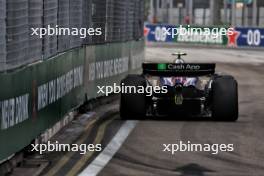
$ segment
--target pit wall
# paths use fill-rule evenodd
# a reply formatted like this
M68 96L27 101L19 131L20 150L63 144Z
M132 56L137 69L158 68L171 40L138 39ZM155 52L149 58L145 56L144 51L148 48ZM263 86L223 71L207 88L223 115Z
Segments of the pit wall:
M104 94L97 94L98 89L97 86L119 84L121 79L126 75L139 70L144 56L144 40L88 46L71 50L44 61L9 72L0 74L0 139L1 143L0 148L0 163L28 145L35 139L48 129L52 128L55 124L62 120L64 116L74 108L82 104L87 99L95 98Z
M193 35L177 35L173 37L165 33L168 28L176 28L180 27L175 25L157 24L146 24L144 31L146 37L146 41L151 42L169 42L181 44L197 45L224 46L222 47L239 48L247 47L251 48L253 47L255 48L264 47L264 28L236 27L234 29L233 35L226 35L222 36L220 35L214 39L212 36L206 36L206 38L203 34ZM197 28L202 28L204 31L204 28L208 28L211 30L214 28L228 28L225 26L201 26L203 27L195 26L190 27Z

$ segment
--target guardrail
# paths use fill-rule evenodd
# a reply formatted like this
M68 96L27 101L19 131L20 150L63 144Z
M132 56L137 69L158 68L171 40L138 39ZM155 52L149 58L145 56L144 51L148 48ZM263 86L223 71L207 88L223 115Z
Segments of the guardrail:
M144 40L138 41L134 41L97 45L92 45L74 49L47 60L10 72L0 73L0 131L0 162L22 149L29 144L42 133L62 119L65 114L84 102L86 98L91 99L104 95L98 93L97 86L107 85L111 85L115 82L119 83L122 78L130 72L134 72L141 67L142 60L144 57Z
M145 37L148 42L172 42L176 43L195 44L199 44L216 45L235 48L233 47L264 47L264 28L234 27L232 35L220 35L215 38L211 35L207 36L206 37L200 34L196 35L195 34L189 35L169 35L166 31L170 28L178 28L180 27L175 25L157 24L146 24L144 30ZM190 26L196 28L200 27L203 31L205 28L209 28L212 32L213 27L218 29L223 28L227 29L229 27L223 26L216 27L212 26L205 26L201 27L197 26Z

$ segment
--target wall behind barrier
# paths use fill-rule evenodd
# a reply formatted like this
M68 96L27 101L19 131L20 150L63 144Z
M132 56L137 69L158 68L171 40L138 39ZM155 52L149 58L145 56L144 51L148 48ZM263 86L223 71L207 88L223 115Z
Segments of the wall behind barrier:
M169 27L170 29L174 28L178 28L180 26L156 24L158 25L150 24L146 24L145 27L144 31L147 41L152 42L170 42L181 43L198 44L219 45L229 47L264 47L264 28L249 28L235 27L232 35L218 35L216 38L212 36L214 35L205 36L204 33L200 33L191 35L177 35L173 37L173 35L167 35L169 34L165 31L168 31ZM196 27L196 26L193 28L202 28L203 30L208 27L211 31L214 28L220 29L221 27L215 27L211 26L203 27ZM228 28L224 27L223 28L227 29Z
M97 85L111 85L115 82L118 84L123 77L130 72L133 72L141 67L142 60L144 57L144 40L126 42L107 44L88 46L71 50L55 57L21 69L10 72L0 74L0 132L0 161L4 159L28 145L38 136L47 129L51 127L73 108L83 103L86 96L90 99L103 95L98 93Z

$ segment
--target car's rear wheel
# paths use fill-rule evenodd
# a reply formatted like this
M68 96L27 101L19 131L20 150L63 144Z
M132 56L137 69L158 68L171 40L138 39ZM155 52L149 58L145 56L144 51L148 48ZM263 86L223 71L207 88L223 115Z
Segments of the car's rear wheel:
M131 93L127 92L123 92L121 93L120 106L120 117L125 120L128 119L134 119L143 118L146 116L146 112L147 106L146 97L144 93L140 93L134 92ZM126 78L121 81L121 85L124 86L132 86L136 88L136 91L139 87L146 87L146 81L144 77L139 75L128 75Z
M224 121L236 121L238 118L238 90L237 81L231 76L220 76L215 78L212 85L212 116L215 120Z

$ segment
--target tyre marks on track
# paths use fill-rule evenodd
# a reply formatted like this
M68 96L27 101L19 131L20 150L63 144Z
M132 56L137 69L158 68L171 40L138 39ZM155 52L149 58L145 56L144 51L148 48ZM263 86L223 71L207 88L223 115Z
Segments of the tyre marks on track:
M95 152L96 151L90 151L88 152L79 159L78 161L71 169L66 175L66 176L70 176L77 175L77 174L85 164L92 156ZM106 127L115 119L111 119L109 120L104 123L99 127L98 132L95 139L94 140L93 144L95 144L93 145L99 144L101 143L105 133Z
M48 169L46 173L43 173L44 176L53 176L58 175L73 176L77 175L88 162L95 157L95 156L97 152L95 151L87 151L87 153L83 155L80 154L75 152L68 152L63 156L54 164L52 166L50 169ZM113 114L108 114L109 117L105 117L101 119L97 119L97 118L91 120L85 127L85 129L81 136L74 143L79 145L84 144L94 144L94 145L102 143L106 134L106 130L116 119L117 117L116 112Z
M74 152L69 152L61 158L45 175L46 176L52 176L56 174L73 156L76 153ZM96 119L94 119L85 127L85 131L81 137L76 143L76 144L80 144L84 142L88 134L90 134L91 130L93 127L96 121Z

